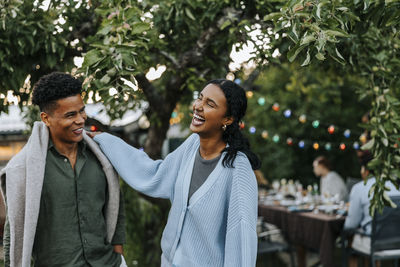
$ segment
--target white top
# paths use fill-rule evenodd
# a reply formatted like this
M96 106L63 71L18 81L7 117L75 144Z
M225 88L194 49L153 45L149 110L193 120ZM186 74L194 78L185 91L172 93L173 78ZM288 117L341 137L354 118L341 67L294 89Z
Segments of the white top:
M321 177L320 182L320 187L321 195L325 197L335 197L337 194L337 200L340 201L344 200L343 201L347 200L348 192L345 184L342 178L339 174L334 171L330 171L327 175Z

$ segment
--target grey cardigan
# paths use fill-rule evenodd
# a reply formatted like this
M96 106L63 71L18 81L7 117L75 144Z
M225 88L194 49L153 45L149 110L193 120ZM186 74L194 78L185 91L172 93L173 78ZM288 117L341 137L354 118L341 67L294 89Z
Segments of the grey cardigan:
M31 257L39 212L40 203L49 138L49 132L47 126L42 122L35 122L31 135L27 143L21 151L10 160L5 168L0 171L1 187L3 197L6 203L6 210L7 216L5 228L8 228L10 234L9 238L5 235L4 243L5 263L9 261L11 267L29 267L31 262ZM118 176L108 160L101 151L97 144L89 137L84 133L84 139L88 146L98 159L103 167L107 180L109 195L106 212L107 238L110 243L115 231L118 217L120 192Z

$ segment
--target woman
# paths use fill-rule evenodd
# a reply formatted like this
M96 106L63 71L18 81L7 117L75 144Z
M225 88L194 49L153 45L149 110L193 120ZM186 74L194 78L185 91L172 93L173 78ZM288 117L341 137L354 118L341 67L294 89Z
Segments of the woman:
M130 146L117 137L103 133L95 136L94 138L122 178L133 188L149 196L171 199L172 204L167 223L161 241L162 252L161 266L197 267L212 266L246 267L255 266L257 249L256 223L257 219L257 185L253 170L260 168L260 160L250 151L248 142L242 135L239 129L239 122L245 114L247 103L245 92L240 86L228 80L220 79L208 82L193 105L193 117L190 127L193 133L185 142L163 160L152 160L143 152Z

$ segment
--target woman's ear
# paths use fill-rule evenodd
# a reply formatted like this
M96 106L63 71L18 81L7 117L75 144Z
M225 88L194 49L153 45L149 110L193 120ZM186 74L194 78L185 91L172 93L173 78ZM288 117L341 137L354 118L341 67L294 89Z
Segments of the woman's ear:
M234 121L234 119L231 115L230 117L225 117L223 121L223 125L227 125L227 126L231 125Z

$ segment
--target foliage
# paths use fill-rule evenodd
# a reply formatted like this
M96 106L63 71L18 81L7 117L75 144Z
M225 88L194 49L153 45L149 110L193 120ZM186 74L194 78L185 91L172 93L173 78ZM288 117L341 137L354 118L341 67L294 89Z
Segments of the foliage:
M364 86L365 81L357 77L338 73L331 69L324 69L319 66L312 66L300 69L298 64L285 63L277 66L267 66L254 83L254 94L249 100L248 110L245 120L245 126L244 131L249 138L251 144L258 144L252 148L262 159L262 171L270 181L283 178L298 180L304 184L319 183L312 171L312 162L318 156L324 154L334 163L335 169L344 177L359 177L360 169L352 143L358 141L362 129L357 127L363 114L369 109L366 101L358 102L358 96L352 88L360 88ZM350 138L346 139L343 135L345 129L352 129ZM332 134L328 133L327 129L331 124L335 125L336 132ZM281 109L276 112L270 107L275 103L279 103ZM299 120L299 115L306 114L307 121L303 124ZM339 146L340 142L345 142L347 146L345 151L340 151ZM312 146L313 141L318 141L321 146L317 151ZM291 109L291 116L287 119L283 114L286 109ZM333 146L329 152L323 147L327 141ZM315 129L312 125L313 120L319 120L320 126ZM276 143L271 140L276 133L281 139ZM301 140L305 141L305 147L300 149L297 143ZM250 127L255 127L257 132L250 134L249 132ZM291 138L293 142L292 146L287 144L287 138ZM268 138L262 137L263 131L268 131ZM259 104L260 98L265 99L265 103Z
M369 166L375 171L377 182L370 192L373 196L370 209L371 215L377 210L382 210L383 206L391 203L385 192L385 181L391 181L398 187L397 180L399 176L398 168L400 161L398 145L399 141L400 122L399 117L399 100L400 84L397 69L400 69L399 50L400 40L399 36L400 26L400 3L396 1L338 1L315 1L291 0L278 12L264 16L265 20L274 22L274 30L287 37L292 44L287 54L288 60L293 61L299 56L303 66L316 61L322 61L329 57L340 63L342 68L364 77L368 80L368 86L358 91L361 97L368 96L372 98L371 122L368 127L371 132L372 140L363 149L372 149L375 159Z

